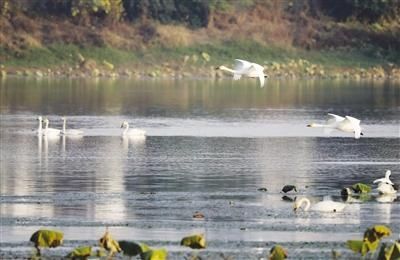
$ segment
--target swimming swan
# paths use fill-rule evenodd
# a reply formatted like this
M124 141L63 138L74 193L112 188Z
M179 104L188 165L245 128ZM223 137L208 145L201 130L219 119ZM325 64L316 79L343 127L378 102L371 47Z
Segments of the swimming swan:
M60 135L61 131L57 129L53 128L49 128L48 125L49 127L49 121L47 118L43 120L44 124L45 124L45 128L43 132L43 135L48 136L56 136Z
M224 66L220 66L215 69L226 71L233 74L233 79L235 80L239 80L242 76L252 78L258 78L260 82L260 86L263 87L265 83L265 78L266 78L270 77L268 75L264 74L264 67L258 64L243 60L239 59L235 59L235 64L233 69L228 68Z
M61 119L63 120L63 127L61 133L62 135L71 136L76 136L83 135L83 131L79 130L71 129L66 130L66 119L67 121L66 117L62 117Z
M38 116L37 120L39 121L37 132L38 135L42 135L43 130L42 125L42 120L43 120L41 116Z
M334 114L328 113L329 118L326 124L319 124L313 123L306 126L309 127L319 127L339 130L345 132L354 133L355 137L355 139L359 139L362 134L363 136L362 130L360 126L360 120L357 119L353 117L349 116L342 117Z
M133 129L129 129L129 125L127 121L123 121L122 125L121 123L121 128L125 128L124 129L122 133L122 136L145 136L146 134L147 133L143 130L135 128Z
M380 193L378 194L396 194L397 192L397 191L394 187L394 185L389 184L385 182L381 182L377 185L379 186L375 189Z
M293 207L293 208L295 212L298 208L302 208L304 211L308 211L311 208L312 211L327 212L339 212L343 210L346 206L346 204L329 200L325 200L317 203L311 206L311 201L307 198L302 198L300 199L295 201ZM305 203L305 205L303 209L302 206L304 203Z
M389 170L387 170L385 174L385 177L383 178L377 179L372 182L374 183L386 183L391 185L395 184L390 180L391 171Z

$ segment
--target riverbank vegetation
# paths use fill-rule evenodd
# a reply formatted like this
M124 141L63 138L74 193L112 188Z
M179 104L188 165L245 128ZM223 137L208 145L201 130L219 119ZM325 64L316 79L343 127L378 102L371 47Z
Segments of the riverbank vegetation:
M115 77L120 76L179 77L190 75L210 77L223 76L212 69L217 65L231 65L234 58L248 59L264 65L268 74L275 77L388 78L400 79L400 3L395 0L368 0L364 1L348 0L335 1L309 0L302 1L260 0L229 1L225 0L191 0L183 1L161 0L157 1L147 0L130 1L126 0L0 0L0 53L1 75L13 74L31 76L63 75L76 77L97 76Z

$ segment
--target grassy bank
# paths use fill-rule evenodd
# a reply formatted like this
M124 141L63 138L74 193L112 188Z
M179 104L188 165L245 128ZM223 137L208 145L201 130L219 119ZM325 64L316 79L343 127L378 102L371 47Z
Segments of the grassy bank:
M55 75L78 76L117 76L122 75L129 76L133 75L158 77L167 76L173 76L196 75L208 77L221 76L211 68L223 64L231 66L235 58L247 59L263 65L268 73L274 77L332 77L383 78L387 77L399 78L399 64L395 56L389 55L385 56L381 53L376 51L349 49L310 51L292 48L283 48L276 46L265 46L253 41L229 41L212 44L196 44L184 47L169 48L161 47L154 47L143 50L133 51L122 50L109 47L80 47L75 45L55 44L40 48L33 48L25 51L17 57L9 54L4 49L0 49L0 56L7 57L2 63L2 75L14 74L29 76L33 75L40 76Z

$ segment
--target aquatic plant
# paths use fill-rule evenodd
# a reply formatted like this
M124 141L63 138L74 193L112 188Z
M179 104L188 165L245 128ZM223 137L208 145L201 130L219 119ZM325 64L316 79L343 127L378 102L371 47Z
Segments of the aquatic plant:
M206 240L204 234L198 234L194 235L185 237L182 239L180 244L184 246L187 246L193 249L201 249L206 248Z
M272 260L282 260L287 258L287 253L285 249L279 245L275 245L275 246L271 248L269 258L267 259Z
M383 225L376 225L372 227L367 229L364 233L364 235L363 240L348 240L346 244L350 249L357 253L359 253L363 256L370 252L375 252L376 250L379 246L380 241L382 237L390 236L391 232L390 228Z
M40 251L39 247L44 247L42 248L50 247L48 248L56 247L62 244L63 240L63 233L59 231L51 230L47 230L41 229L43 230L39 230L32 234L30 241L34 243L37 250L37 253L39 257L40 255Z

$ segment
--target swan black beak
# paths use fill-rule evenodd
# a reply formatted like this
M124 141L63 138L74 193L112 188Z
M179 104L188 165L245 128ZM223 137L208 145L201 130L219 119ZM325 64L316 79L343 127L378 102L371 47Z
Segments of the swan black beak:
M311 127L311 124L309 124L305 127Z
M264 75L264 78L268 79L270 77L268 75Z
M364 135L361 131L360 135L363 136Z

